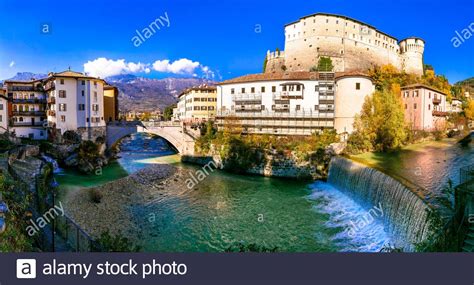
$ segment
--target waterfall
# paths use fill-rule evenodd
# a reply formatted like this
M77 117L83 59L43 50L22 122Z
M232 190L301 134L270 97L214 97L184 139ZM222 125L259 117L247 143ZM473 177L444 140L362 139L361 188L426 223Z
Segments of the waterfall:
M50 157L43 154L43 155L40 156L47 162L52 164L51 165L53 166L53 173L58 173L62 172L62 170L59 166L56 160Z
M382 219L386 229L393 237L395 241L395 245L402 248L406 251L414 251L414 244L425 240L429 236L428 214L429 206L407 186L387 175L377 170L341 157L335 157L331 160L329 172L328 182L349 195L368 209L374 205L381 204L384 212Z

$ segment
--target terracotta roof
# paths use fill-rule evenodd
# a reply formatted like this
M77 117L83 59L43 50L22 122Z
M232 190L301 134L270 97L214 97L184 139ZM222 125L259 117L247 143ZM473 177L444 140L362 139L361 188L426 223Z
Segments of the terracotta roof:
M211 86L203 85L205 86L199 85L201 86L196 86L188 88L181 92L178 96L178 98L185 94L190 92L191 91L196 90L194 91L201 90L208 90L210 91L217 90L216 86Z
M66 71L55 73L50 73L48 74L48 78L55 77L67 77L78 78L93 79L100 80L104 81L104 80L99 78L86 75L80 72L70 71L72 70L66 70Z
M293 80L319 80L319 72L299 71L294 72L290 72L268 73L250 74L231 79L218 83L220 85L239 83L255 82L264 81L270 81ZM355 76L365 77L370 78L366 73L358 71L353 71L349 72L335 72L335 79L338 80L339 78Z
M447 94L444 92L430 86L424 84L416 83L414 84L412 84L404 86L401 87L402 91L404 89L420 89L418 88L428 89L442 94L446 96Z

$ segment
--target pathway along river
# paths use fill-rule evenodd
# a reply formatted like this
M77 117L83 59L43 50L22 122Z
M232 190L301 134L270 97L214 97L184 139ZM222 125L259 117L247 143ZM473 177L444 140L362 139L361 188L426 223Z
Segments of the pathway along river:
M170 189L164 189L161 198L150 205L138 205L131 209L135 220L142 230L143 251L178 252L219 252L239 243L254 244L271 248L277 247L278 251L298 252L363 251L373 252L378 251L386 244L392 244L393 239L380 221L380 213L376 209L360 205L347 195L331 185L323 182L308 183L282 179L236 175L216 170L194 188L176 193ZM146 134L136 134L122 140L120 158L103 169L102 175L89 177L67 170L56 175L62 192L75 191L83 191L85 187L99 185L125 176L151 164L172 164L193 173L200 167L179 162L179 158L163 139ZM448 167L454 171L458 169L458 165Z

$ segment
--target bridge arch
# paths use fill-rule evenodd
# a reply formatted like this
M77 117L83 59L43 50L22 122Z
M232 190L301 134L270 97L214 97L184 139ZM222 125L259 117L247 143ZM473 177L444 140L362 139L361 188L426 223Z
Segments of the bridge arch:
M121 139L126 136L136 133L150 133L161 137L167 141L182 155L192 155L194 152L194 138L187 133L181 125L182 124L171 122L125 122L123 123L113 123L107 125L107 131L106 140L107 148L111 147Z

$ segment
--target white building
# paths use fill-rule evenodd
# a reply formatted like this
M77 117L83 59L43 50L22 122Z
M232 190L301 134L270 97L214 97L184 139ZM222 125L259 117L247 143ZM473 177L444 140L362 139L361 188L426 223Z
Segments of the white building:
M105 133L105 129L106 123L104 119L104 80L98 78L90 77L78 72L68 71L57 73L50 73L48 77L44 82L44 88L48 96L48 109L47 118L50 128L62 134L68 130L78 131L84 139L90 139L98 135L92 133L96 131Z
M449 113L458 113L462 112L462 101L457 99L452 99L451 103L446 103L446 111Z
M219 83L217 89L217 124L221 128L227 125L234 125L242 128L243 133L271 134L280 135L308 135L326 128L336 129L337 133L345 135L352 132L355 115L360 112L366 96L372 94L374 90L374 85L369 77L360 73L289 72L287 73L268 73L247 75Z
M104 80L87 76L81 73L68 70L60 73L50 73L47 78L41 80L19 81L6 80L3 89L6 94L0 100L0 125L5 124L7 130L19 137L28 137L34 139L47 139L49 134L52 139L63 134L68 130L77 132L85 139L94 139L99 136L105 135L104 104Z

